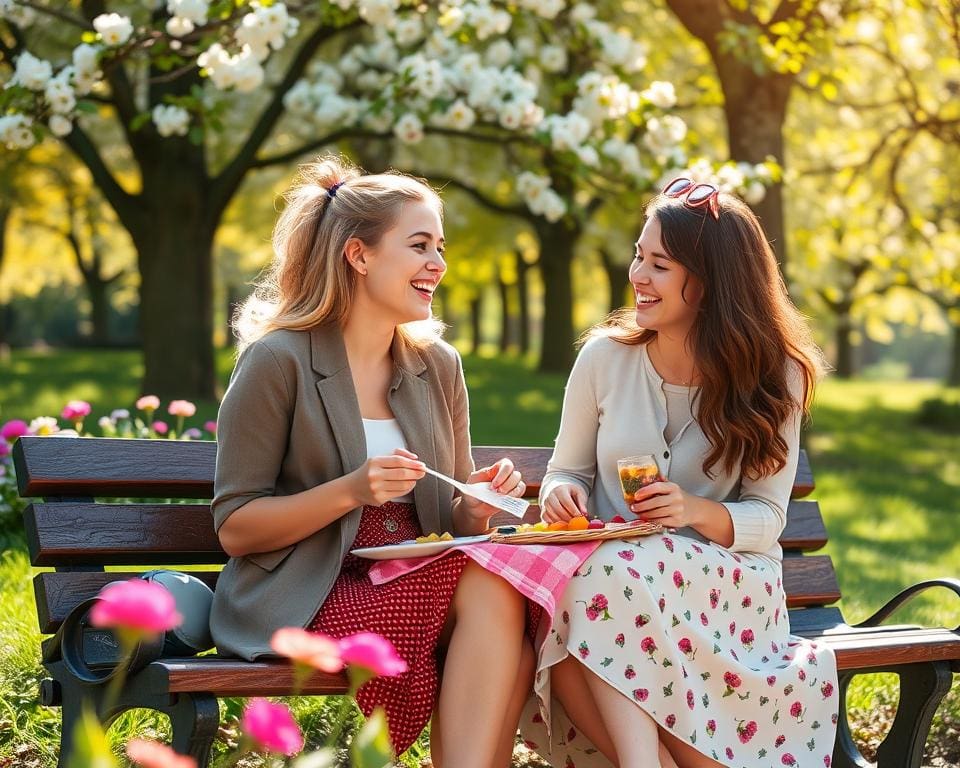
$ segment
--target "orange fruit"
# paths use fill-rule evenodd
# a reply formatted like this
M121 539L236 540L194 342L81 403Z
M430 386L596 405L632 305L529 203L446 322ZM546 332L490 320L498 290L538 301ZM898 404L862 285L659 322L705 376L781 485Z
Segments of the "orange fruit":
M587 518L581 515L573 518L568 522L568 530L574 531L577 530L584 530L588 528L589 522Z
M559 531L568 529L568 523L565 521L557 521L549 524L547 527L547 531Z

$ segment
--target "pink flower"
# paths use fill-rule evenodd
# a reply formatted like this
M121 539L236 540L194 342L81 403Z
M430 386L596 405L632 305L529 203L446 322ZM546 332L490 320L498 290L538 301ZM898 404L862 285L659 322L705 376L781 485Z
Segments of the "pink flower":
M127 744L126 753L132 762L144 768L196 768L197 764L194 758L178 754L168 747L155 741L140 739L133 739Z
M608 607L608 599L602 594L597 593L592 600L592 605L599 611L605 611Z
M739 586L742 580L742 572L740 568L734 568L733 575L732 579L735 586Z
M152 423L152 428L155 433L159 435L163 435L167 434L169 430L169 426L164 422L159 420Z
M138 409L151 413L160 407L160 401L158 397L153 395L146 395L141 397L136 401L135 406Z
M821 686L821 693L824 699L829 698L832 694L834 690L834 686L829 682L824 682Z
M669 714L665 719L665 723L668 728L673 729L676 723L676 714Z
M586 607L585 612L586 617L591 621L595 621L600 615L599 611L592 605Z
M652 655L657 649L656 644L652 637L648 636L643 638L640 645L641 650L647 654Z
M397 676L407 671L407 663L397 654L396 650L389 640L375 633L367 632L361 632L347 637L340 640L340 651L343 662L348 665L354 665L370 671L375 675L387 677Z
M752 720L744 724L742 721L737 727L738 737L742 744L746 744L756 735L758 728L757 723Z
M717 566L717 573L720 578L723 578L724 574L724 569L722 565L718 565L720 566Z
M633 690L633 697L638 701L642 702L646 701L649 695L649 689L641 688Z
M752 604L752 598L748 595L742 599L741 604L742 608L749 608Z
M709 594L709 599L711 608L715 609L717 607L719 600L719 590L712 588Z
M728 759L731 760L734 758L734 753L732 749L728 746L725 750L725 753Z
M272 636L270 645L275 652L294 661L331 674L339 671L343 668L343 661L340 654L340 646L336 640L324 634L312 633L297 627L287 627L277 630Z
M742 680L739 676L732 672L729 671L725 673L723 678L725 683L731 688L738 688L742 684Z
M618 556L622 559L626 561L633 561L634 557L634 552L631 550L622 550L618 552Z
M712 737L716 730L716 721L712 719L709 719L706 725L706 731L708 735Z
M682 653L686 654L690 654L693 650L692 644L689 638L684 637L680 639L678 643L678 647Z
M630 576L636 579L640 579L641 577L640 573L635 569L631 567L627 567L627 571Z
M181 624L182 616L177 612L173 596L167 589L157 584L134 578L126 581L113 582L105 586L98 595L98 599L90 613L90 621L94 626L133 630L142 633L154 634L164 632Z
M825 767L826 768L830 768L831 764L831 756L826 754L823 758L823 763Z
M625 644L625 636L623 633L619 633L615 638L614 641L616 645L622 648Z
M695 698L694 694L692 690L687 690L686 695L686 702L689 709L692 710L695 708Z
M781 763L786 766L796 766L796 760L793 755L789 753L785 753L781 759Z
M303 737L297 724L286 705L271 702L262 698L255 698L250 700L244 712L241 724L243 732L266 751L290 756L300 751L303 746Z
M705 613L701 612L700 617L701 624L704 626L708 626L709 622L708 618Z
M771 687L775 685L776 681L776 677L775 675L771 675L766 678L767 685L771 686Z
M211 420L204 423L204 429L211 434L216 435L217 431L217 423L215 420Z
M63 409L61 415L63 419L73 422L81 420L91 413L92 407L87 401L73 400L75 401L69 401Z
M795 701L791 706L789 711L791 716L795 718L799 718L802 714L803 710L802 705L800 701Z
M19 437L29 434L29 427L27 423L21 420L12 420L5 423L0 430L0 436L5 442L12 443Z
M624 675L626 679L630 680L636 678L636 672L632 665L628 664L624 671Z
M775 746L778 748L782 746L785 742L786 741L786 737L784 735L780 735L776 738L775 742Z
M196 405L186 400L174 400L170 402L167 410L170 415L183 418L188 418L193 416L196 412Z
M4 441L0 441L0 458L3 458L11 453L11 449L9 444Z
M682 574L679 570L675 570L673 574L673 582L676 587L682 590L685 584L684 579Z
M635 625L637 628L641 628L651 621L649 615L645 614L640 614L635 617Z
M755 638L754 633L750 628L742 630L740 637L741 644L746 647L750 648L754 642Z

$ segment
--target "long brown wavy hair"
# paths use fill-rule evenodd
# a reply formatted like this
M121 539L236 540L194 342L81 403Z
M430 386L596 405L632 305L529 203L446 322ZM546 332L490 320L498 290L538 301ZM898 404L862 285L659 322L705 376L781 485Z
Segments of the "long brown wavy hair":
M702 283L704 293L689 338L700 379L698 422L711 446L702 470L711 477L717 464L729 475L739 470L752 479L773 475L786 465L788 446L779 431L798 409L808 417L815 384L825 368L820 350L814 342L807 323L789 297L772 250L756 217L747 205L732 195L719 195L720 220L714 220L705 207L690 210L680 198L655 197L646 209L647 217L655 216L660 224L662 243L668 255ZM627 345L646 344L657 336L656 332L638 327L634 309L620 309L586 333L586 337L604 335ZM799 403L790 390L797 377L802 378L802 394Z

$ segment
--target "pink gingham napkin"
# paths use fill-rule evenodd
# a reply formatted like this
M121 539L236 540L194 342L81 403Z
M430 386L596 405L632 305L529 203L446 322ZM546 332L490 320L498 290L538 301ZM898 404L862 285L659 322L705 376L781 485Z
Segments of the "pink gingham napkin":
M517 588L519 592L544 608L552 618L558 600L574 573L602 542L595 540L564 545L498 544L487 542L457 546L436 555L420 558L377 561L367 573L374 584L385 583L422 567L456 550L462 551L486 569L501 576Z

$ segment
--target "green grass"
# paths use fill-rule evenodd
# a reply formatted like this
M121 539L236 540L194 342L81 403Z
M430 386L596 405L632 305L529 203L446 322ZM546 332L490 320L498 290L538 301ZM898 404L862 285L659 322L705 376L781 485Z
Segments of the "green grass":
M817 486L813 497L819 499L831 538L826 551L836 562L844 598L840 605L849 622L864 619L900 589L919 580L945 575L960 576L960 539L955 532L960 505L960 434L918 427L914 416L922 401L945 393L933 382L842 382L830 379L820 387L806 438ZM86 399L95 406L90 422L118 407L130 408L139 394L140 357L133 351L86 351L15 352L10 360L0 361L0 420L58 414L67 399ZM39 674L37 629L30 587L31 571L19 536L9 534L0 563L0 593L5 616L0 631L0 757L27 754L49 757L57 727L56 714L36 705L35 682ZM565 376L535 374L522 361L466 357L464 363L471 399L472 435L475 444L551 445L557 430ZM850 691L859 735L868 746L882 734L896 704L895 688L887 675L860 678ZM960 624L960 600L944 590L938 590L909 604L894 620L949 626ZM949 731L960 723L960 686L956 685L937 718L933 752L956 764L960 754ZM118 740L142 727L156 727L149 718L135 717L122 723ZM198 403L198 413L188 424L198 426L216 414L216 403ZM226 350L217 357L220 380L225 384L232 366L232 354ZM301 717L323 721L319 705L297 702Z

